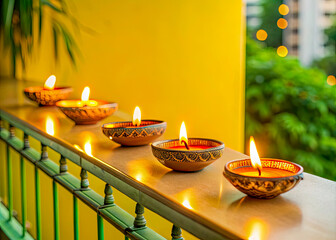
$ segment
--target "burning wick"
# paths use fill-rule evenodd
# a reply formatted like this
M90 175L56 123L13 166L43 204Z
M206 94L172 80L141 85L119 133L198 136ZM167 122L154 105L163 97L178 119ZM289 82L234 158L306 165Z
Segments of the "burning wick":
M181 125L180 131L180 135L179 140L180 144L184 144L187 150L191 150L190 149L188 145L188 140L187 133L184 121L183 121Z
M89 104L87 104L89 100L90 90L90 88L89 87L85 87L82 93L81 99L83 102L83 106L85 107Z
M133 121L132 122L134 126L138 126L137 127L141 125L141 111L139 107L137 105L134 111L133 117Z
M258 154L255 142L253 136L251 136L250 139L250 155L252 166L258 170L259 176L261 176L261 172L262 166L261 161Z
M188 143L184 140L181 140L181 144L182 142L185 146L187 150L190 150Z

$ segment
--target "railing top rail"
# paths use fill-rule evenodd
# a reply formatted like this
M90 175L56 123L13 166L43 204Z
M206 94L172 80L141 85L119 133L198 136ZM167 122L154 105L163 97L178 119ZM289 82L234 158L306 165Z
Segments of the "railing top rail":
M246 158L246 155L225 148L224 156L202 171L194 173L180 173L171 171L163 166L153 157L149 146L127 148L121 147L110 141L101 133L100 124L92 126L76 126L54 107L40 108L31 104L20 95L25 84L0 79L0 117L37 139L110 184L136 201L171 221L192 232L207 231L214 236L232 238L248 238L258 226L262 226L263 235L268 239L281 238L305 238L310 239L318 236L327 239L335 235L336 213L336 183L305 173L305 179L292 191L272 200L259 200L248 198L236 190L224 178L222 174L226 162L230 160ZM53 131L49 132L46 128L46 122L49 117L53 123ZM118 114L100 123L118 120ZM313 219L305 222L304 219Z

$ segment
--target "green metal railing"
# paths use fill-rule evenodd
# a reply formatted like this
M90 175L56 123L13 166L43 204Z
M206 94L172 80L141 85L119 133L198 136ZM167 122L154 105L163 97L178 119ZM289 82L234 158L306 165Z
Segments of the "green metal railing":
M0 202L0 229L11 239L34 239L26 230L27 207L26 186L26 172L25 159L34 164L35 169L34 173L35 177L36 239L42 239L40 182L39 169L48 175L52 179L53 195L53 212L54 240L60 239L59 211L58 192L58 185L63 187L73 194L73 207L74 239L80 239L79 232L78 199L94 210L97 215L97 236L99 240L104 239L104 228L103 219L105 219L121 232L125 235L125 239L153 239L158 240L164 238L146 226L146 221L144 217L144 207L137 202L135 211L136 215L135 218L115 204L111 184L106 183L104 192L106 196L101 196L89 188L88 171L92 170L92 166L88 161L84 165L85 159L84 159L68 149L64 148L41 135L35 132L33 136L41 142L41 153L29 146L29 135L32 131L22 126L18 126L24 133L23 139L21 140L15 136L15 122L11 122L9 118L5 119L9 124L8 130L3 127L3 121L5 117L1 116L0 123L0 139L6 144L7 184L7 191L8 203L6 207ZM20 154L21 202L21 211L22 221L20 222L13 217L13 177L11 148ZM68 172L67 159L81 167L80 180ZM48 157L47 146L61 154L58 165ZM183 239L180 228L174 225L173 226L171 235L173 239ZM119 182L111 175L110 180L115 183ZM94 171L90 171L96 176L101 179Z
M99 159L89 156L66 142L51 136L20 119L0 109L0 138L6 145L7 199L7 206L0 202L0 228L10 239L34 239L26 230L27 208L26 185L26 159L34 165L35 191L36 239L42 239L40 176L39 172L42 171L52 179L54 239L60 239L59 208L59 185L71 193L73 198L73 225L74 239L80 239L79 230L80 230L78 200L90 207L97 214L97 239L104 239L104 219L123 234L126 239L166 239L145 225L146 221L143 215L145 207L173 223L171 234L173 240L183 240L181 227L201 239L229 239L237 237L217 227L191 212L187 212L180 206L172 204L169 200L110 166L106 166L109 171L97 165L105 166ZM22 219L20 223L13 215L13 181L11 148L20 155L21 209ZM112 187L136 202L135 217L130 214L115 204L113 194ZM89 187L88 172L105 182L104 196L99 195ZM77 178L68 171L68 160L81 168L80 178ZM47 147L59 154L59 163L55 162L48 157ZM41 152L30 146L29 141L30 136L41 144ZM23 139L19 139L15 134L15 128L23 132Z

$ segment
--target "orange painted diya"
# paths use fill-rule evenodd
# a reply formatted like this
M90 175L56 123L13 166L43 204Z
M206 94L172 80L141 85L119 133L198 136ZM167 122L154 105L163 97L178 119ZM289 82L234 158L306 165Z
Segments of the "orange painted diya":
M41 106L52 106L56 104L56 102L62 100L67 99L72 92L74 90L70 87L55 87L56 77L52 74L46 81L44 87L39 86L29 87L25 88L24 91L25 96L29 99L37 103Z
M225 166L224 175L234 187L251 197L269 199L277 196L294 188L303 178L303 168L298 164L283 160L266 158L260 159L257 150L253 137L251 137L250 144L250 149L251 159L235 160L228 162Z
M83 91L81 100L65 100L57 102L56 105L66 116L72 120L78 125L85 125L94 124L103 119L113 114L118 108L118 104L113 102L109 102L100 100L89 100L90 91L89 87L85 87Z
M115 142L124 146L137 146L146 145L152 142L159 137L165 132L167 126L167 122L156 120L141 120L141 112L139 107L136 107L134 111L133 117L133 121L115 122L107 123L102 126L102 130L105 135L111 140Z
M160 141L152 143L152 151L153 155L157 158L160 163L167 167L176 171L193 172L201 170L209 165L222 156L224 148L224 144L220 141L216 140L200 138L188 138L184 122L182 122L180 133L180 138L176 139Z

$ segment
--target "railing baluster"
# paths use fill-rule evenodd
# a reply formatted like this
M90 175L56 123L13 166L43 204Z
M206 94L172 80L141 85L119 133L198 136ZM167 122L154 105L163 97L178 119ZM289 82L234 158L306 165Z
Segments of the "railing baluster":
M54 219L54 238L55 240L59 240L59 213L58 196L58 192L57 185L54 179L53 181L53 195Z
M67 162L65 157L61 155L60 162L59 160L60 166L60 173L66 173L68 169Z
M47 146L41 143L41 159L39 160L43 160L48 159L48 157Z
M22 224L22 237L25 237L26 233L26 210L27 206L26 191L26 187L25 182L26 178L25 161L22 155L20 155L21 183L21 206ZM28 136L25 132L24 134L23 141L24 141L24 145L23 150L30 148Z
M108 184L107 185L106 183L104 192L105 194L104 201L104 205L114 204L114 200L112 187Z
M172 235L172 240L184 240L184 238L182 236L182 232L181 228L175 225L173 225L172 230L171 237Z
M88 175L86 170L82 168L81 171L81 175L80 173L81 179L81 190L84 190L89 188L89 184Z
M41 234L41 208L40 189L40 185L39 174L37 165L35 165L35 188L36 214L36 230L37 240L38 240L42 239ZM47 146L41 143L41 156L40 161L44 160L48 158L47 147Z
M35 164L35 195L36 213L36 239L39 240L41 239L41 220L40 195L40 185L39 174L37 166Z
M143 215L144 213L144 207L138 203L136 205L136 211L135 209L136 216L133 224L134 226L134 228L141 228L146 226L146 221Z
M79 224L78 207L78 200L74 194L73 197L73 207L74 223L74 240L79 240Z
M104 206L109 205L110 205L114 204L114 200L112 187L108 184L106 184L105 187L104 191L105 195L104 200ZM98 238L99 240L103 240L104 238L104 233L103 218L97 212L97 216L98 234Z
M54 217L54 239L57 240L60 238L59 231L59 209L58 194L58 190L56 181L53 178L53 199ZM65 157L61 155L61 157L59 161L60 163L60 173L65 173L67 172L67 168L66 161Z
M104 238L104 231L103 220L102 216L99 215L99 213L97 213L97 219L98 235L98 240L103 240Z
M9 222L12 218L13 214L13 191L12 172L12 162L10 150L10 147L8 143L6 143L7 164L7 174L8 200L8 205L9 215L8 220ZM14 128L11 124L9 127L9 131L10 133L9 138L13 138L15 129Z

